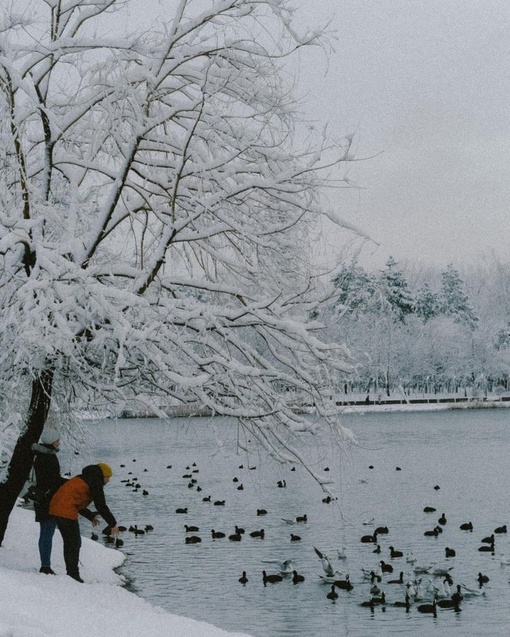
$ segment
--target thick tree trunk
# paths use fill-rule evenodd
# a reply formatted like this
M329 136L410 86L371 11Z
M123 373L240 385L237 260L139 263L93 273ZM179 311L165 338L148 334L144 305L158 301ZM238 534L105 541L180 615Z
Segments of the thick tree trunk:
M33 459L32 445L38 441L44 426L50 405L53 375L53 371L44 371L32 384L30 405L25 426L17 441L8 469L6 480L0 484L0 547L3 542L10 514L23 487L29 476Z

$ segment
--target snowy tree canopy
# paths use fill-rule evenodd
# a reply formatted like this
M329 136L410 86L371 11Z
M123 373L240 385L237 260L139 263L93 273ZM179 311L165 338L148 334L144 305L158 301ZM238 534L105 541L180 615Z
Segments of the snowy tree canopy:
M321 203L321 188L341 180L341 163L348 160L349 147L319 139L305 147L296 144L295 104L284 66L288 57L302 48L321 44L320 32L298 35L292 24L292 10L287 0L220 0L207 4L184 0L175 4L158 28L121 35L112 32L110 12L121 11L130 3L118 0L18 0L0 13L0 318L1 324L0 371L4 414L13 411L12 395L22 396L23 416L37 420L31 436L38 435L51 400L59 404L117 409L130 400L138 400L157 412L171 401L204 406L216 413L234 416L278 459L300 461L286 446L282 433L306 427L307 420L288 403L290 394L313 405L341 439L345 433L326 399L332 376L352 371L347 349L318 339L318 324L304 320L318 301L308 258L308 232L321 215L333 216Z

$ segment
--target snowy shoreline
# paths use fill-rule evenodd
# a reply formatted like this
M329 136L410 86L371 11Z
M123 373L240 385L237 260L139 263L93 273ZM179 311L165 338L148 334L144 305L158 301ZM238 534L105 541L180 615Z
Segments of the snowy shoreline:
M52 556L52 564L57 576L38 573L39 559L37 546L39 526L35 521L33 512L16 506L11 514L5 538L0 551L0 637L65 637L109 632L124 637L139 637L145 635L157 637L248 637L247 633L228 632L209 624L170 613L153 605L122 587L123 578L114 571L123 563L125 557L120 551L108 548L84 537L81 553L81 572L86 584L80 584L65 575L62 553L62 543L59 534L55 534Z

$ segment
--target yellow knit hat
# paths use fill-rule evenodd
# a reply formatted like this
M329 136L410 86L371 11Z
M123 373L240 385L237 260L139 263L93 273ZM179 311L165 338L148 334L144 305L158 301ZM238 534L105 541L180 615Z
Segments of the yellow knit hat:
M111 468L108 464L100 462L101 463L97 463L97 466L99 466L102 472L104 477L107 478L112 477L113 473Z

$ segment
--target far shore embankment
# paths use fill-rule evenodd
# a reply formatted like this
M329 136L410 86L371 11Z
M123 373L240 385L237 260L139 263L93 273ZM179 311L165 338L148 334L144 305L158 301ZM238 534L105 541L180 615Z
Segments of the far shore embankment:
M510 395L499 396L471 397L446 396L442 395L416 398L392 398L372 400L370 398L337 400L336 404L340 413L357 413L403 411L428 411L462 409L482 409L510 407ZM167 417L210 417L215 416L211 410L194 405L176 405L166 407L162 410ZM157 417L152 411L134 409L124 409L116 418L146 418ZM301 405L295 404L294 409L302 413L313 413L313 405Z

